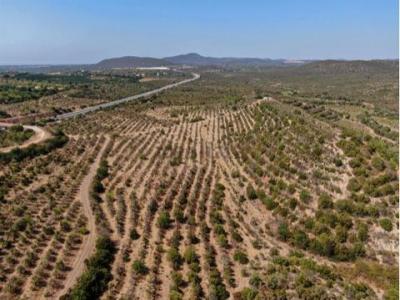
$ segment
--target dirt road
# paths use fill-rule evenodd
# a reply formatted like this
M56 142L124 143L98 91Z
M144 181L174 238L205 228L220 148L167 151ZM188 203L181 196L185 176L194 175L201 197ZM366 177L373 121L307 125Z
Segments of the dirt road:
M50 138L52 136L49 132L42 128L37 126L29 125L23 125L24 129L28 129L33 130L35 134L28 140L23 143L23 144L16 146L12 146L0 148L0 152L4 153L12 150L17 147L21 148L25 148L33 144L40 143ZM0 122L0 127L10 127L14 125L16 124L4 123Z
M68 273L64 284L64 288L57 293L54 298L57 299L66 293L69 289L73 287L79 277L83 272L85 268L85 260L91 256L94 252L97 235L96 229L95 218L90 203L90 187L98 167L100 163L101 157L109 141L107 136L106 140L97 156L95 162L91 166L88 173L83 180L76 196L82 204L83 211L88 220L87 229L89 230L89 234L84 237L81 247L71 267L72 270Z

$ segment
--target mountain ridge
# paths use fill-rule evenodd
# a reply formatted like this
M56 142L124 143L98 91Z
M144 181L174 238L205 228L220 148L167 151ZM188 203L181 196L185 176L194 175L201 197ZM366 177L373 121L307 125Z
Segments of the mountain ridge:
M145 67L154 67L171 65L171 63L165 60L157 58L149 57L128 56L119 57L104 59L94 65L95 68L105 69L112 68L124 68Z
M285 60L281 59L258 58L246 57L215 57L203 56L197 53L186 53L188 54L175 55L177 56L164 57L164 60L174 63L178 64L193 65L201 65L203 66L208 65L226 66L241 65L278 65L284 63Z
M147 57L131 56L127 56L104 59L92 66L95 68L101 69L114 68L124 68L147 67L154 67L177 66L185 65L194 66L223 66L227 67L232 66L277 66L287 64L289 64L287 60L281 59L258 58L246 57L215 57L203 56L197 53L190 53L160 58ZM302 61L296 61L296 63L302 63Z

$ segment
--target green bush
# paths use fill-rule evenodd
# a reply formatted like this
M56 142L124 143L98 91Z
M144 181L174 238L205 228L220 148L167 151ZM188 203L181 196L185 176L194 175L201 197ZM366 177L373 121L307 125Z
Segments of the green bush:
M10 163L11 161L15 161L19 162L27 158L31 159L35 157L40 155L44 155L49 153L53 150L61 147L65 145L69 140L67 136L65 136L63 132L57 131L54 135L54 137L40 144L33 144L25 148L16 148L9 152L5 153L0 153L0 163Z
M190 246L185 250L184 255L185 262L189 264L194 263L198 261L198 257L193 246Z
M268 210L271 210L275 209L278 205L278 203L273 200L273 199L269 197L264 197L266 198L262 199L263 204L265 205Z
M82 274L77 283L68 294L61 298L64 300L75 299L83 300L98 299L106 289L108 282L112 279L111 269L111 265L114 259L114 255L116 251L115 245L111 239L107 237L99 237L96 243L96 252L86 263L87 267L86 271Z
M9 126L8 130L0 130L0 147L4 147L11 146L16 144L20 144L27 140L34 135L34 131L30 129L26 129L25 131L22 125L14 125L10 127Z
M309 203L310 199L311 201L311 196L309 192L306 190L302 190L300 193L300 200L305 203Z
M130 230L130 238L133 240L137 240L140 236L136 229L135 230L134 228Z
M161 211L157 221L158 226L163 229L168 229L170 225L171 221L169 212L165 211Z
M368 226L366 224L362 223L361 222L358 226L357 236L360 241L364 242L368 240Z
M174 270L175 270L179 269L183 262L183 259L179 252L180 251L176 248L170 248L170 250L168 252L168 259L170 262Z
M183 299L183 294L180 292L176 290L171 290L169 295L169 299L172 300L179 300Z
M177 206L174 210L173 215L176 220L181 223L184 223L185 221L185 217L184 213L182 209L178 207Z
M324 193L320 196L318 206L321 209L329 209L333 208L333 202L331 198L328 194Z
M393 230L393 226L391 220L387 218L384 218L379 221L380 225L384 230L389 232Z
M247 254L242 251L238 250L237 249L234 253L233 257L235 261L237 261L242 264L246 264L250 261L249 260L247 256Z
M258 198L257 193L253 186L250 184L249 183L246 189L246 193L249 200L254 200Z
M292 238L295 245L295 246L303 249L307 249L309 245L309 239L307 235L304 231L300 230L295 230Z
M146 275L148 273L148 269L145 264L142 260L135 260L132 265L133 271L138 275Z
M254 289L247 287L241 291L239 297L240 295L240 300L253 300L257 298L258 292Z
M228 299L230 295L228 291L227 291L223 281L218 271L219 270L214 269L210 271L209 280L210 285L209 286L209 295L208 299L219 300L221 300Z
M286 223L280 223L278 227L278 235L281 240L286 241L290 238L290 234L288 226Z

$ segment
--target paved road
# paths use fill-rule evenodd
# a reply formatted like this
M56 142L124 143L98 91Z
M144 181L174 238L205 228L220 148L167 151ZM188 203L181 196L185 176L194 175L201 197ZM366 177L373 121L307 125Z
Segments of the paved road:
M176 83L170 84L154 90L128 97L97 105L85 108L77 111L61 114L54 117L58 120L61 120L70 118L85 114L101 109L110 107L133 100L137 99L151 96L168 89L196 80L200 78L200 74L192 73L193 77Z

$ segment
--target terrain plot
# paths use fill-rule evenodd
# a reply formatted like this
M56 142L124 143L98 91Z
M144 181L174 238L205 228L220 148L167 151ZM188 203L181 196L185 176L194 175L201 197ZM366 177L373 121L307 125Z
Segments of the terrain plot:
M325 91L304 79L312 88L298 89L296 79L270 76L285 71L252 69L237 71L207 67L199 70L202 78L154 96L45 126L54 138L63 141L28 159L9 157L1 162L0 213L0 299L53 299L64 295L65 300L92 297L104 299L344 299L396 299L398 282L398 124L391 96L396 94L395 75L384 72L375 75L390 78L384 104L378 107L376 92L372 97L361 100L362 75L348 84L355 87L354 96L338 97L338 89ZM319 75L319 71L308 71L311 77ZM86 265L79 263L88 258Z

